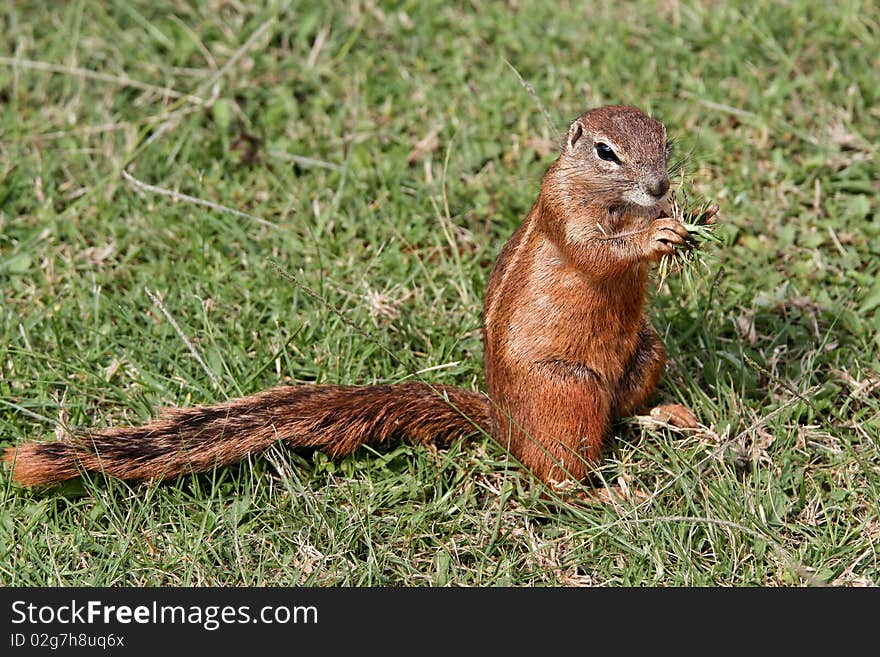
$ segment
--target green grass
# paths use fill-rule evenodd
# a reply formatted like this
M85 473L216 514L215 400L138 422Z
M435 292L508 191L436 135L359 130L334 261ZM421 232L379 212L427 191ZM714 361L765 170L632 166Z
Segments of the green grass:
M157 486L90 480L47 491L25 491L0 478L0 583L8 585L572 585L723 585L880 584L880 316L878 182L880 9L875 2L640 3L450 3L298 2L244 13L237 3L116 2L4 3L0 11L0 444L52 438L57 426L102 426L145 421L161 406L214 402L286 382L368 383L398 381L431 367L424 379L482 390L480 307L492 261L530 206L553 154L547 145L586 107L625 101L662 117L688 160L696 191L720 204L722 246L709 245L689 284L673 272L657 292L650 309L672 359L657 398L688 403L709 429L688 435L627 420L614 427L615 441L595 476L645 491L647 502L580 506L547 504L539 488L487 438L439 449L400 446L378 454L367 449L341 461L278 449L246 464ZM530 84L552 118L553 128L507 62ZM242 135L259 138L255 153Z

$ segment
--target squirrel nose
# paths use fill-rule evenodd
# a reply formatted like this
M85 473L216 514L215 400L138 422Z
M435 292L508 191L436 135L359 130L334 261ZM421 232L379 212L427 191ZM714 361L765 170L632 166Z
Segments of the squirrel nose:
M647 186L648 193L656 197L661 197L667 192L670 186L670 181L668 175L663 175L652 180Z

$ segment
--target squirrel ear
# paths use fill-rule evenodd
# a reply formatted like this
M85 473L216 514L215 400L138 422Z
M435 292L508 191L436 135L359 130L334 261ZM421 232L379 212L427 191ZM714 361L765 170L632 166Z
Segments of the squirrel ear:
M577 119L570 127L568 132L567 145L569 149L573 148L584 133L584 125Z

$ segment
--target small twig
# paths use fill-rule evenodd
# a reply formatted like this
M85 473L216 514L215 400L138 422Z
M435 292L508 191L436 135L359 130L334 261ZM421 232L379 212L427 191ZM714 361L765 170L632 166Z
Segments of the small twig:
M301 166L307 167L322 168L338 172L342 170L342 166L326 161L276 150L270 150L266 152L270 157L293 162Z
M413 373L413 376L418 376L430 372L457 366L460 365L461 361L454 361L448 363L440 364L422 369L417 371Z
M94 126L85 126L81 128L25 135L18 138L0 141L2 145L24 142L34 142L47 141L81 136L86 137L91 135L114 131L127 129L131 127L131 123L124 121L119 123L111 123Z
M213 210L249 219L265 226L277 229L278 225L268 221L260 217L226 206L210 201L192 196L178 191L160 187L146 183L134 177L127 170L123 169L122 176L131 184L135 187L141 190L172 198L176 201L183 201L197 205L207 207Z
M758 115L752 112L726 104L719 103L703 99L698 99L698 103L710 109L731 114L742 118L753 119L761 118Z
M12 402L0 398L0 404L3 404L25 415L42 422L53 425L60 425L59 421L37 413Z
M277 17L273 16L260 25L250 36L216 72L205 82L199 86L199 90L211 88L235 64L268 29L275 21Z
M192 343L169 312L157 294L145 287L144 291L162 313L187 347L192 355L209 377L216 388L221 389L221 384L218 377L207 365Z
M540 110L553 135L560 134L548 111L538 96L533 86L521 76L517 69L504 57L503 60L516 76L520 83L526 90L529 94Z
M166 87L162 87L124 76L116 76L84 68L54 64L47 62L16 58L5 56L0 56L0 65L6 65L15 68L23 68L53 73L76 76L117 85L118 86L134 88L158 94L175 99L181 99L199 105L204 105L206 100L198 96L182 92Z
M270 262L281 276L292 283L308 296L321 304L339 318L344 324L372 342L381 349L397 363L405 367L408 367L398 354L380 342L366 330L350 319L324 297L313 290L284 268L276 261L270 260Z
M316 36L313 45L306 62L306 66L309 68L314 68L321 51L325 44L326 40L330 33L330 28L326 25L324 25Z
M818 384L812 387L805 393L801 393L789 382L783 379L747 355L743 354L744 359L747 364L761 372L773 381L784 388L814 411L818 417L823 417L822 412L817 409L812 400L814 393L821 389L825 383Z

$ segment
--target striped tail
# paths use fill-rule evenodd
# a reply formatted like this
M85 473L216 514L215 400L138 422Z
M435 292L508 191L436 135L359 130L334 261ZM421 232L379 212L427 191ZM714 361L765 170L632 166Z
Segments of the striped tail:
M25 486L56 484L87 472L134 480L159 480L230 464L262 451L281 440L290 446L319 449L334 457L349 454L362 445L380 445L403 440L414 444L447 443L454 438L489 429L489 401L484 395L452 387L413 383L377 386L283 386L217 405L166 410L159 418L143 426L123 427L85 433L63 441L29 443L6 450L4 459L12 465L15 482Z

